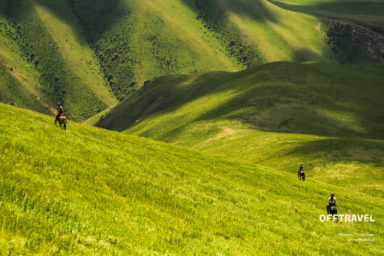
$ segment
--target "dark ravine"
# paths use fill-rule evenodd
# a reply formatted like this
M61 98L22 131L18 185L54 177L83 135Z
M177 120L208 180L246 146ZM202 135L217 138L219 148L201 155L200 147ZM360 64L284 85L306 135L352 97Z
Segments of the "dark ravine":
M384 62L384 37L378 33L369 30L359 26L345 23L338 21L333 21L327 34L328 34L329 39L328 43L331 44L333 50L341 63L357 63L363 60L368 63L377 63Z

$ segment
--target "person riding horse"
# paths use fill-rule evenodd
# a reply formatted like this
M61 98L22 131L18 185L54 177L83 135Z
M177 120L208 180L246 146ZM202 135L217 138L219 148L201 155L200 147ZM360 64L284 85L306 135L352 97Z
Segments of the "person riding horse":
M328 200L327 209L327 213L329 214L336 215L337 217L337 212L336 197L335 198L333 193L332 193Z
M305 174L303 169L303 165L301 163L298 171L298 175L299 179L303 180L304 182L305 180Z
M60 116L65 116L65 113L63 107L59 102L58 104L58 114L56 116L55 123L56 125L57 121L59 121Z
M54 123L55 125L58 121L59 123L61 128L65 130L66 130L67 121L63 107L59 102L58 107L58 115L57 113L56 118Z

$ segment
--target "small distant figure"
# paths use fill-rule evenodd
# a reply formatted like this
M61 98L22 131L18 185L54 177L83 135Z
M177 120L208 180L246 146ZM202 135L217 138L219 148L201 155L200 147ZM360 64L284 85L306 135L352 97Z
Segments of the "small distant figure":
M327 213L332 215L336 215L336 219L337 217L337 212L336 197L335 198L333 193L332 193L328 200L327 209Z
M305 175L304 171L303 166L301 163L298 171L298 176L300 180L305 181Z
M55 125L58 121L59 122L60 126L62 129L66 130L66 126L67 122L64 110L62 104L58 103L58 115L57 113L56 118L54 123Z

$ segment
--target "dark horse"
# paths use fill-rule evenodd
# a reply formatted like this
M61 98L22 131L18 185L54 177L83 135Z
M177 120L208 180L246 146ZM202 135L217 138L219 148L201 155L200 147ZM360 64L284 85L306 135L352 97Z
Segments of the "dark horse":
M58 123L59 122L61 129L67 130L66 129L67 120L65 115L60 115L57 119Z
M305 174L303 170L300 170L298 173L299 179L305 181Z
M337 210L337 206L334 204L331 204L327 205L327 210L328 214L332 215L333 218L334 214L337 222L338 219Z

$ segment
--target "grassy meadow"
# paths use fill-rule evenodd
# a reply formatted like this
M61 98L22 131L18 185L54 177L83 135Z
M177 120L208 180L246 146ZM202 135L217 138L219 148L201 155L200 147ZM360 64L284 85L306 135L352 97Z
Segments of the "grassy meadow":
M0 104L0 146L1 150L0 203L0 254L5 255L216 255L339 255L379 255L383 253L383 198L376 195L369 195L340 186L310 178L305 182L298 181L296 176L287 171L277 171L271 168L230 161L196 152L188 149L138 137L69 122L67 131L63 131L53 124L54 117ZM372 213L376 223L357 223L353 225L319 222L319 215L324 214L327 198L332 191L339 201L339 213ZM346 237L338 233L374 233L375 242L348 242Z

